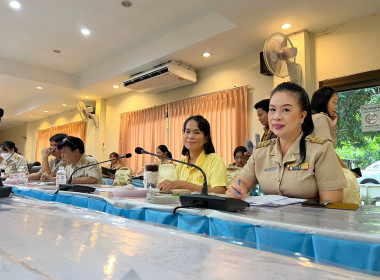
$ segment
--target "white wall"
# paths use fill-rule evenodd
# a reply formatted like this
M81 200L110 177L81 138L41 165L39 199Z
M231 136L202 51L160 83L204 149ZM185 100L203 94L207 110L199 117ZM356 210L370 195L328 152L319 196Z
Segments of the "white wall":
M21 125L5 131L1 131L0 134L0 143L4 142L5 141L10 141L14 142L20 154L25 155L26 148L27 134L26 127L27 127L26 123Z
M350 75L368 71L380 69L380 54L379 50L380 42L380 14L377 14L331 28L316 34L314 40L315 56L316 82Z

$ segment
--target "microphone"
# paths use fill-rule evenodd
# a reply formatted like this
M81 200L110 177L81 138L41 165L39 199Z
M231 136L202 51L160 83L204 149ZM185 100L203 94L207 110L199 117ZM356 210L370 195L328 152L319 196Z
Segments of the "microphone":
M80 167L72 172L68 181L68 184L61 184L59 185L59 189L54 193L57 194L59 190L70 190L76 192L80 192L89 193L95 191L95 188L87 186L81 185L76 185L72 184L72 179L74 174L79 170L96 165L98 165L107 162L124 158L129 158L133 156L131 155L133 154L129 153L125 155L117 158L95 163Z
M177 160L156 154L145 151L142 147L137 147L134 151L138 154L147 154L155 156L161 158L166 159L183 164L193 167L201 171L202 175L204 176L204 180L201 194L180 194L179 198L181 203L182 207L194 207L212 209L230 212L234 212L245 209L250 204L240 199L231 198L223 197L212 195L208 195L207 179L204 171L199 167L193 164ZM176 207L173 212L178 208Z

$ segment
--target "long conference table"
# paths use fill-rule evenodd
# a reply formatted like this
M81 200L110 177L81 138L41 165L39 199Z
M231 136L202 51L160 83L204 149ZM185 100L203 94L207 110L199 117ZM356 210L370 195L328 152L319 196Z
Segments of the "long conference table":
M237 213L230 213L206 209L181 209L173 215L172 211L176 205L163 205L147 203L143 198L133 198L117 197L101 192L90 194L63 192L54 195L54 191L40 187L31 187L13 186L14 197L0 200L2 207L6 204L18 210L0 211L1 219L7 216L15 228L9 234L22 232L18 227L25 227L25 217L32 215L20 213L33 211L34 219L43 216L43 221L32 222L35 234L38 223L42 223L37 234L31 235L31 246L35 249L36 239L48 232L58 239L68 238L72 235L74 241L81 242L77 254L92 245L78 239L78 231L91 239L104 239L111 243L109 248L118 251L117 259L124 259L129 251L121 252L112 245L125 246L123 239L125 235L117 234L114 241L103 228L112 225L132 231L131 225L142 227L146 238L158 246L153 248L151 253L146 253L147 263L151 263L151 254L168 258L167 254L174 256L175 263L171 269L173 273L172 277L143 277L135 279L193 279L197 275L203 279L231 278L228 273L236 273L237 279L251 275L253 271L264 278L273 279L273 275L284 275L289 278L293 270L306 277L305 270L317 268L326 271L326 275L335 275L332 279L340 279L337 275L347 273L351 278L362 277L380 276L380 208L373 206L362 206L356 211L327 209L303 207L298 204L280 207L251 207ZM176 255L184 255L192 259L194 254L197 256L190 267L195 268L190 274L179 277L181 257ZM212 271L220 269L221 275L207 275L195 264L198 257L200 266L204 267L205 259L215 259L215 266ZM147 250L148 243L138 243L131 241L137 247L129 250ZM82 228L82 219L91 219L91 230ZM173 235L180 240L181 246L172 246ZM214 253L221 248L228 248L237 252ZM13 212L19 212L22 217L18 219L12 218ZM60 248L72 257L69 246ZM61 221L61 216L71 216L70 221ZM58 224L52 220L57 214L60 218ZM201 251L196 253L189 248L196 248ZM120 275L125 275L125 271L115 278L121 280ZM49 254L61 254L58 250ZM50 272L55 274L63 268ZM28 243L25 238L22 248ZM203 251L206 242L208 250ZM102 191L105 186L97 186ZM187 238L196 242L192 244ZM99 253L104 249L98 247ZM324 275L323 279L331 279ZM221 273L227 268L227 273ZM222 260L222 255L227 258Z

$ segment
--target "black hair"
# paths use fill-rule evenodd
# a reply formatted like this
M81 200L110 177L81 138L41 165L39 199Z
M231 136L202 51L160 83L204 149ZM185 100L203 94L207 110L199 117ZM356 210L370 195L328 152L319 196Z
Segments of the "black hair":
M119 158L119 154L115 152L111 152L113 153L110 153L109 157L113 156L117 158Z
M201 115L197 115L195 116L190 116L184 123L183 129L183 133L185 132L187 123L191 120L192 120L196 121L198 126L199 130L203 132L205 137L207 137L208 141L204 144L204 148L205 154L215 153L215 149L212 142L211 135L211 130L209 122L202 116ZM185 156L190 155L189 150L184 146L183 145L182 154L183 155Z
M158 149L164 153L168 154L167 155L167 157L172 158L172 154L171 153L168 149L166 145L160 145L156 148Z
M247 148L243 146L240 146L236 147L233 153L234 159L236 156L236 154L240 152L244 155L245 152L247 152Z
M314 125L312 120L310 103L308 95L304 88L294 83L289 82L285 82L280 84L272 91L271 99L275 93L283 91L288 91L294 96L295 96L301 108L301 111L306 111L307 114L301 126L303 134L300 141L300 148L301 160L300 164L304 162L306 155L306 149L305 138L314 131Z
M328 114L329 116L328 109L328 103L332 96L336 93L334 89L331 87L327 87L327 86L321 88L314 92L314 93L311 100L311 106L312 112L313 114L322 112Z
M254 107L256 110L260 108L268 113L269 111L269 106L270 100L268 99L264 99L260 101L255 104Z
M59 142L57 146L60 151L63 147L68 147L73 151L75 151L77 148L81 154L84 154L85 150L83 141L80 138L72 136L68 136L65 138L60 142Z
M0 144L0 148L4 151L9 151L13 149L14 149L14 152L20 154L18 151L18 148L16 147L14 142L10 141L4 141L4 142Z
M52 136L51 136L49 140L50 142L53 141L57 143L61 142L63 139L67 137L67 134L56 134Z

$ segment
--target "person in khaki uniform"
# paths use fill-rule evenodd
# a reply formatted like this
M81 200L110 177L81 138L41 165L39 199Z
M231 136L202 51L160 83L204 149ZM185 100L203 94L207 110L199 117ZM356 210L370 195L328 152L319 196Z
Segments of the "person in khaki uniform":
M0 150L1 154L0 158L2 167L5 171L5 177L9 177L9 174L16 174L20 166L27 166L27 161L22 155L18 153L18 148L16 147L14 142L10 141L4 141L4 142L0 144Z
M313 134L323 137L331 141L335 149L337 141L336 131L335 130L338 120L337 110L338 96L334 89L330 87L323 87L314 92L311 102L312 113L313 113L312 117L314 125L314 130ZM347 182L348 187L344 189L344 197L343 202L348 203L361 204L360 194L357 179L359 176L355 173L350 171L337 154L336 154Z
M258 182L264 194L276 194L298 198L319 198L323 201L342 202L343 198L343 190L347 184L331 143L327 139L310 135L314 129L308 95L302 87L294 83L286 82L279 85L273 90L270 101L269 120L270 129L276 134L278 138L262 142L256 147L253 154L246 165L227 191L227 196L242 199ZM241 185L237 184L240 177Z
M57 147L59 142L68 136L65 134L56 134L49 138L50 144L50 148L44 148L41 152L42 160L42 164L40 172L29 174L28 179L30 180L52 181L56 181L56 174L60 166L66 166L61 157L61 151ZM54 158L49 160L49 156L53 156Z
M83 142L79 137L69 136L62 140L58 145L58 149L62 152L61 156L67 167L65 168L68 180L74 171L81 167L86 166L97 163L97 161L92 157L84 154L85 151ZM99 165L96 165L81 169L74 173L72 183L79 184L103 184L103 180L101 176L101 171Z

